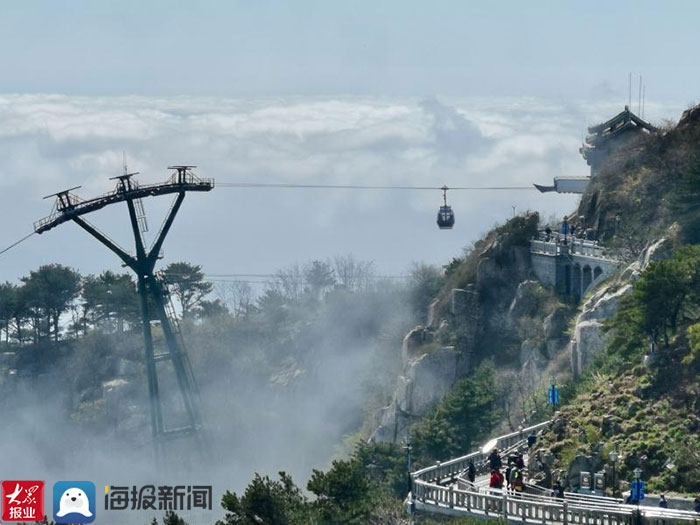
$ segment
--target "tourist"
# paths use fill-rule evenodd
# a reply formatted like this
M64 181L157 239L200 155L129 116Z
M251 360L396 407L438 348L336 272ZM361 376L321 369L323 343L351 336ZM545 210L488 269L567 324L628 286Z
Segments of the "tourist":
M695 506L694 508L695 512L700 513L700 497L696 498L695 497L694 504L695 502Z
M522 473L519 469L516 468L511 471L511 484L510 482L512 488L515 492L520 493L524 492L524 485Z
M564 499L564 489L560 481L557 481L554 487L552 492L552 496L559 499Z
M532 449L532 447L536 444L537 438L534 432L532 432L527 436L527 441L528 449Z
M500 456L498 452L498 449L494 448L488 458L490 470L499 470L502 466L502 461Z
M469 463L467 473L468 480L472 483L474 483L476 475L476 469L474 464L472 460L470 460Z
M561 225L560 233L564 235L564 236L568 235L569 231L569 226L566 218L565 217Z
M551 236L552 232L551 228L548 225L545 229L545 241L548 242L551 240Z
M661 494L660 499L658 505L661 508L668 508L668 504L666 498L665 500L665 495Z
M499 470L492 470L491 473L489 486L490 488L501 489L503 485L503 477Z

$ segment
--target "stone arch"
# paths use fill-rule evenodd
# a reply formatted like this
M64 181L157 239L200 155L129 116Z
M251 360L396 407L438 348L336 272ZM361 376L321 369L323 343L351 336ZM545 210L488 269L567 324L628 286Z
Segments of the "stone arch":
M581 282L582 284L581 267L579 264L574 264L572 271L572 283L571 287L573 296L576 301L580 301L582 297L582 289Z
M593 280L591 266L587 265L583 267L582 274L582 280L581 295L583 296L591 284Z
M602 275L603 271L600 266L596 266L593 273L593 277L594 281L598 280L598 278Z

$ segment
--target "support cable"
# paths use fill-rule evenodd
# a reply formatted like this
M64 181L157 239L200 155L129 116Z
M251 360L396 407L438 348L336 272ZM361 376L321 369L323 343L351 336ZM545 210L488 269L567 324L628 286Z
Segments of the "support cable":
M15 247L23 242L28 239L36 233L37 232L31 232L31 233L23 237L0 251L0 255L1 255Z
M450 187L444 186L405 186L353 185L312 184L276 183L236 182L216 182L217 187L242 188L288 188L311 189L350 189L373 190L444 190L442 189L475 191L482 190L534 190L534 186L491 186L487 187L481 186Z

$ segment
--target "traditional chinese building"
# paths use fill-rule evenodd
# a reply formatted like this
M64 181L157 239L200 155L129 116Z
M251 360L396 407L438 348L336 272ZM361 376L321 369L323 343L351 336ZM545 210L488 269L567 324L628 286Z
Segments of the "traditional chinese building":
M624 110L606 122L588 128L589 135L586 137L584 145L579 150L591 169L591 176L595 176L599 171L602 164L610 155L641 133L655 133L658 129L630 111L629 107L625 106Z

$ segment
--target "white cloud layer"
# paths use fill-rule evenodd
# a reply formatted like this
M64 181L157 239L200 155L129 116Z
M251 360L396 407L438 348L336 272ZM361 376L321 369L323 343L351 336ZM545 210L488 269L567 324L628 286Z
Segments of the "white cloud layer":
M52 95L0 95L0 190L3 196L1 245L6 245L29 231L31 222L49 213L51 204L40 197L71 186L82 185L79 195L88 197L112 188L108 178L121 172L122 154L126 152L130 169L141 171L141 181L165 180L168 164L198 164L198 174L222 181L292 182L342 184L458 186L529 185L534 182L547 183L558 174L586 174L589 170L577 152L587 125L611 116L619 107L615 104L590 105L535 99L396 99L375 97L238 99L203 97L83 97ZM441 192L248 189L217 188L212 194L189 196L166 246L166 262L185 259L204 265L208 273L266 273L299 261L351 252L360 258L375 260L382 274L404 273L415 260L442 264L494 224L516 211L535 208L546 216L571 210L577 198L532 192L451 192L448 196L457 213L457 225L452 232L440 232L434 223ZM0 279L13 279L46 262L60 262L90 273L117 266L117 260L75 226L67 224L23 244L0 258ZM126 211L110 209L97 214L94 221L129 246ZM153 232L168 203L153 199L146 203ZM677 108L656 106L656 114Z

